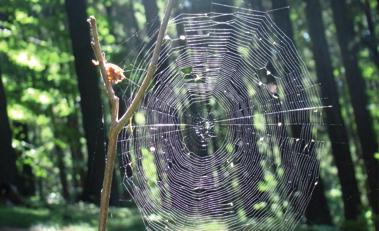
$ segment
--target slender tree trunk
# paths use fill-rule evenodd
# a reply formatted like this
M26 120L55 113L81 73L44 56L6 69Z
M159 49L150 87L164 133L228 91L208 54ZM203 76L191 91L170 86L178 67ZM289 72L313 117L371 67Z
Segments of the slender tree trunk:
M59 171L59 178L61 183L62 189L62 195L65 200L66 201L68 201L70 199L70 195L69 193L67 175L66 166L64 162L64 154L63 150L59 147L56 147L55 149L57 157L57 164Z
M252 9L255 10L264 11L264 7L262 1L263 0L249 0L251 1L247 3L247 6Z
M129 26L131 31L134 30L134 32L138 32L139 30L138 22L136 17L135 14L134 4L134 0L130 0L128 7L127 5L128 12L130 19L130 21Z
M379 191L379 162L374 158L374 154L378 149L378 138L373 128L373 124L371 115L368 109L369 100L366 94L366 87L358 62L357 56L358 51L357 47L354 43L355 34L353 28L353 21L349 14L347 5L345 0L331 0L331 6L337 32L337 37L339 44L344 68L352 104L354 111L354 115L357 126L358 137L359 137L361 146L362 154L367 176L368 188L368 199L375 215L379 217L379 203L378 199ZM379 230L379 221L377 221L376 225Z
M44 184L43 186L42 178L38 178L37 181L38 194L39 196L40 202L44 203L45 201Z
M101 188L104 171L105 160L104 131L102 119L102 106L98 81L98 74L95 67L91 62L93 55L90 43L90 36L86 12L86 0L66 0L65 2L73 51L75 59L75 66L78 79L78 83L81 99L80 103L82 111L84 130L87 143L88 157L88 169L86 183L83 192L83 200L93 202L99 202Z
M36 191L36 180L34 174L33 175L32 165L28 163L22 163L21 167L18 171L20 172L17 175L17 187L21 195L26 196L31 196L35 195ZM28 136L28 128L27 124L17 122L13 122L14 132L15 130L14 138L17 140L22 141L26 143L30 143ZM16 149L16 154L17 158L22 155L22 152L17 152L17 150Z
M55 142L54 152L55 156L55 160L59 171L59 178L61 185L62 192L62 196L65 200L66 202L70 200L70 196L68 183L67 174L67 170L65 162L65 153L60 146L58 142ZM52 119L52 125L54 133L54 137L56 137L56 139L59 139L60 133L60 124L58 124L56 119L55 118L52 108L51 107L50 116Z
M117 33L115 31L115 27L113 26L114 24L115 12L114 8L116 4L114 3L115 4L105 6L105 10L106 14L105 16L108 22L108 25L110 34L114 36L115 38L116 43L122 43L118 41L119 36L117 36Z
M379 53L377 47L378 44L375 31L375 25L372 16L371 11L370 4L369 0L363 0L362 5L363 11L364 11L367 23L367 26L370 34L365 42L366 42L368 47L370 50L372 58L374 62L378 69L379 69Z
M316 65L316 69L319 80L322 85L321 90L322 99L327 99L327 105L333 105L333 109L327 109L326 114L327 120L329 124L337 124L339 125L338 129L328 125L328 131L330 139L332 142L332 150L334 158L334 161L337 167L342 190L342 194L344 205L344 211L346 219L351 220L357 219L360 213L361 205L360 197L356 179L355 176L354 166L348 145L343 145L337 143L340 142L348 142L347 132L340 111L340 106L338 101L339 97L338 90L334 78L327 41L326 42L325 30L322 19L321 8L319 1L313 0L306 0L306 12L309 31L312 42L312 48Z
M67 125L71 131L71 134L69 138L71 156L72 160L72 171L73 179L75 190L74 195L76 201L77 199L78 194L85 186L85 179L86 169L85 164L84 155L81 149L81 146L79 138L80 138L80 133L78 130L79 126L78 119L79 119L77 113L72 114L67 120Z
M120 31L116 30L112 30L112 33L115 37L117 42L127 46L123 48L127 53L132 51L137 52L139 51L134 51L140 44L140 38L137 36L133 36L140 31L137 18L136 19L134 5L135 0L130 0L126 3L121 3L115 2L110 6L106 8L108 17L109 25L112 25L112 28L118 28L113 25L119 24L124 30ZM125 58L125 52L120 52L123 54L115 54L119 57L115 57L121 59ZM125 44L125 33L126 37L130 38L134 37L133 39L129 39ZM128 54L132 57L133 55Z
M327 204L327 201L321 176L319 178L319 183L314 190L306 212L307 221L311 223L326 224L331 224L331 218L330 211ZM294 35L289 13L289 9L274 12L274 20L280 29L294 42ZM272 9L277 9L285 7L289 5L287 0L272 0ZM291 131L292 137L297 138L301 137L302 125L291 125ZM293 121L290 121L291 124L296 124L295 118ZM299 149L303 151L303 148Z
M153 37L150 41L147 47L151 47L156 40L156 36L159 34L151 34L155 32L157 27L158 29L160 24L159 11L156 0L143 0L144 9L145 9L146 22L148 30L148 32ZM159 64L159 66L157 72L158 73L163 70L168 66L168 64L166 60L163 64ZM160 57L161 61L162 57Z
M289 9L287 10L288 9L284 10L285 9L278 11L277 11L273 13L274 19L276 23L283 32L292 40L293 40L294 36L292 25L289 14ZM289 5L287 0L271 0L272 2L272 9L277 9L285 7Z
M72 163L72 167L71 171L72 173L73 191L72 199L75 201L77 201L79 200L78 196L80 191L82 190L83 186L81 183L81 176L79 172L79 168L78 168L80 161L78 160L77 153L78 150L74 147L74 144L70 144L70 151Z
M146 23L150 26L159 25L160 23L159 16L158 12L159 13L158 7L156 1L157 0L143 0L144 10L145 8Z
M7 113L7 104L4 86L3 85L1 73L1 66L0 68L0 132L1 136L0 143L0 184L5 184L16 185L16 175L17 171L16 166L16 156L15 151L12 146L12 134Z

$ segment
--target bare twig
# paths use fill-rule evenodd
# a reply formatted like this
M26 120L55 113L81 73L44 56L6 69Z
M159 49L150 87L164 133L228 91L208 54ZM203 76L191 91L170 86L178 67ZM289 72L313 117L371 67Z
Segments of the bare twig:
M94 16L89 17L88 21L90 25L92 34L92 39L91 44L97 60L105 86L106 91L111 108L111 123L109 131L108 140L107 159L104 173L103 186L101 194L99 222L99 231L105 231L107 222L109 203L114 166L114 160L115 162L118 135L123 128L129 121L140 104L151 81L155 73L159 57L161 46L175 0L169 0L164 17L160 27L152 58L149 64L144 80L130 106L120 119L118 119L119 102L119 98L116 96L112 87L112 82L109 81L107 77L106 61L103 55L98 37L98 33L96 24L96 20Z
M98 33L97 29L96 20L94 16L90 16L87 21L89 22L91 30L92 38L91 45L93 49L94 53L99 65L104 84L105 84L106 91L111 108L111 113L112 123L116 122L118 118L119 102L119 98L116 96L112 87L112 83L108 80L107 75L107 73L105 65L106 61L103 54L98 37Z

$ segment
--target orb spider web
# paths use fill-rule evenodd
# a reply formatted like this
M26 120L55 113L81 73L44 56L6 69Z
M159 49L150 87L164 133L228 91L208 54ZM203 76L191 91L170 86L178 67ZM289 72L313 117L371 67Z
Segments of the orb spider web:
M291 41L275 24L266 12L220 5L208 13L183 13L171 19L161 52L154 79L132 121L120 135L119 144L121 148L121 166L125 188L129 191L141 214L147 230L293 230L303 216L313 190L318 183L319 165L316 154L324 143L316 139L316 129L322 125L322 112L325 108L318 92L319 85L312 81L305 65ZM128 85L123 96L124 103L128 105L138 89L149 63L154 46L155 30L151 37L139 51L129 75L130 80L137 84Z

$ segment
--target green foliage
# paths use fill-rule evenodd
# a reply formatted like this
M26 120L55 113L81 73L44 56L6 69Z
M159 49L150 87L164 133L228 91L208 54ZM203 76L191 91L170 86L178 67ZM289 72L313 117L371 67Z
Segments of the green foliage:
M188 66L190 67L183 67L181 70L182 73L186 75L190 75L192 72L192 67Z
M67 126L68 118L74 116L78 119L79 113L78 106L78 95L76 79L72 63L73 59L71 52L63 2L59 1L5 1L0 7L0 13L6 13L6 18L0 21L0 58L3 78L8 104L8 114L12 122L22 124L27 127L26 134L18 134L17 125L13 126L15 138L13 145L20 155L16 162L21 170L26 165L32 167L33 173L38 179L43 179L43 185L53 189L48 193L59 192L60 184L57 175L59 171L56 162L56 148L65 149L64 154L68 154L69 140L72 134L71 129L75 129L74 137L80 137L80 129ZM66 157L64 162L69 163Z
M375 159L379 160L379 152L376 152L374 155Z
M47 207L30 208L22 207L0 207L0 227L8 227L50 230L73 230L77 231L88 230L97 230L97 225L98 209L95 205L81 204L69 205L58 205ZM139 216L136 208L110 208L109 230L117 231L118 230L144 230L144 226L142 221Z

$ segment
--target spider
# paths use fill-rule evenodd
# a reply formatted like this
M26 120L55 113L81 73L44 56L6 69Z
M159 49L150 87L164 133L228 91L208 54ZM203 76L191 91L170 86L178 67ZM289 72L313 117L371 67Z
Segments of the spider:
M125 71L120 67L112 63L105 62L105 67L107 74L107 78L110 83L111 81L111 84L117 84L124 80L126 78L123 73ZM98 66L100 61L92 60L92 63L96 66Z

